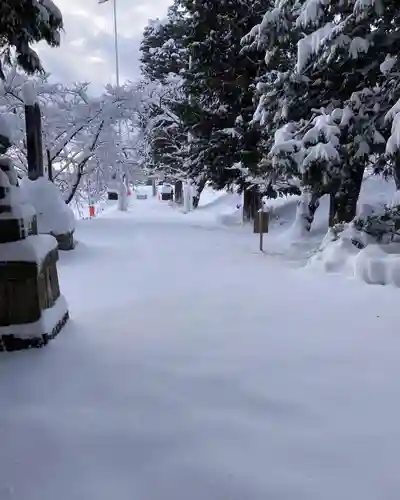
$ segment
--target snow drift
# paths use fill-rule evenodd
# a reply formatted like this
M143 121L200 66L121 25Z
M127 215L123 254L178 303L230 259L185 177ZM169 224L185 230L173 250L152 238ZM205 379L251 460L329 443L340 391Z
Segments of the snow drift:
M392 285L400 288L400 243L394 243L382 245L369 242L367 237L348 225L339 236L334 236L333 231L329 231L318 252L309 259L308 266L311 268L321 270L332 273L341 273L349 277L356 278L361 280L369 284L382 285ZM356 244L363 238L362 244L366 246L362 249Z
M75 218L73 212L63 199L62 195L58 188L51 182L47 179L43 177L33 181L26 177L20 182L20 187L27 202L34 206L37 214L38 228L39 233L51 233L57 235L68 233L75 230Z

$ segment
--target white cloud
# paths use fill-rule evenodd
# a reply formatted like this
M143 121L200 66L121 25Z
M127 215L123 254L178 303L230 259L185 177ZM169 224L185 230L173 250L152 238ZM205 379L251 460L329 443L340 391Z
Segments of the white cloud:
M53 80L68 82L75 81L91 81L94 92L99 92L104 85L111 82L115 83L115 67L112 0L103 4L98 4L98 0L56 0L57 6L62 10L64 21L65 32L61 38L61 48L50 48L40 43L39 50L43 64L47 72L51 73ZM173 0L117 0L119 35L120 65L120 73L121 81L137 79L140 75L139 64L139 48L143 30L149 19L162 18Z

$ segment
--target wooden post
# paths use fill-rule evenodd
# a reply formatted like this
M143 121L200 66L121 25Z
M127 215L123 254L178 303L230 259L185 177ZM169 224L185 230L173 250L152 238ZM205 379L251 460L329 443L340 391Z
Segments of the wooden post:
M42 140L41 114L39 105L36 103L33 105L25 105L25 118L26 128L27 150L28 172L28 176L30 180L35 180L44 175Z
M254 220L254 233L258 233L260 235L259 244L259 248L262 253L264 251L263 246L263 234L268 233L269 225L269 216L268 212L264 211L264 207L262 207L258 212Z

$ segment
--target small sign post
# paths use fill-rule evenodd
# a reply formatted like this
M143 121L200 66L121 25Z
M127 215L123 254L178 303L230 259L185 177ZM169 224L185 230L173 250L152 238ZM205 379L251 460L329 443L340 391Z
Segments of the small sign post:
M261 207L258 211L254 220L254 233L258 233L260 237L259 240L259 248L262 253L264 251L263 244L263 235L268 233L269 225L269 213L264 204L264 202Z

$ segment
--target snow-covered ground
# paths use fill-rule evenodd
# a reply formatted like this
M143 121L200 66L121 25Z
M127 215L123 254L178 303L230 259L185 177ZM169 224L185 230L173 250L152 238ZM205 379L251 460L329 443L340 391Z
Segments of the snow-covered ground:
M395 288L370 286L340 276L310 273L307 269L290 267L284 260L257 253L257 238L241 228L223 225L220 215L234 209L236 199L212 196L195 213L186 215L153 198L141 201L133 199L129 213L106 210L98 219L78 221L76 250L62 254L59 267L62 291L69 301L72 319L58 338L42 350L0 355L0 500L338 500L397 500L400 496L400 436L399 291Z

